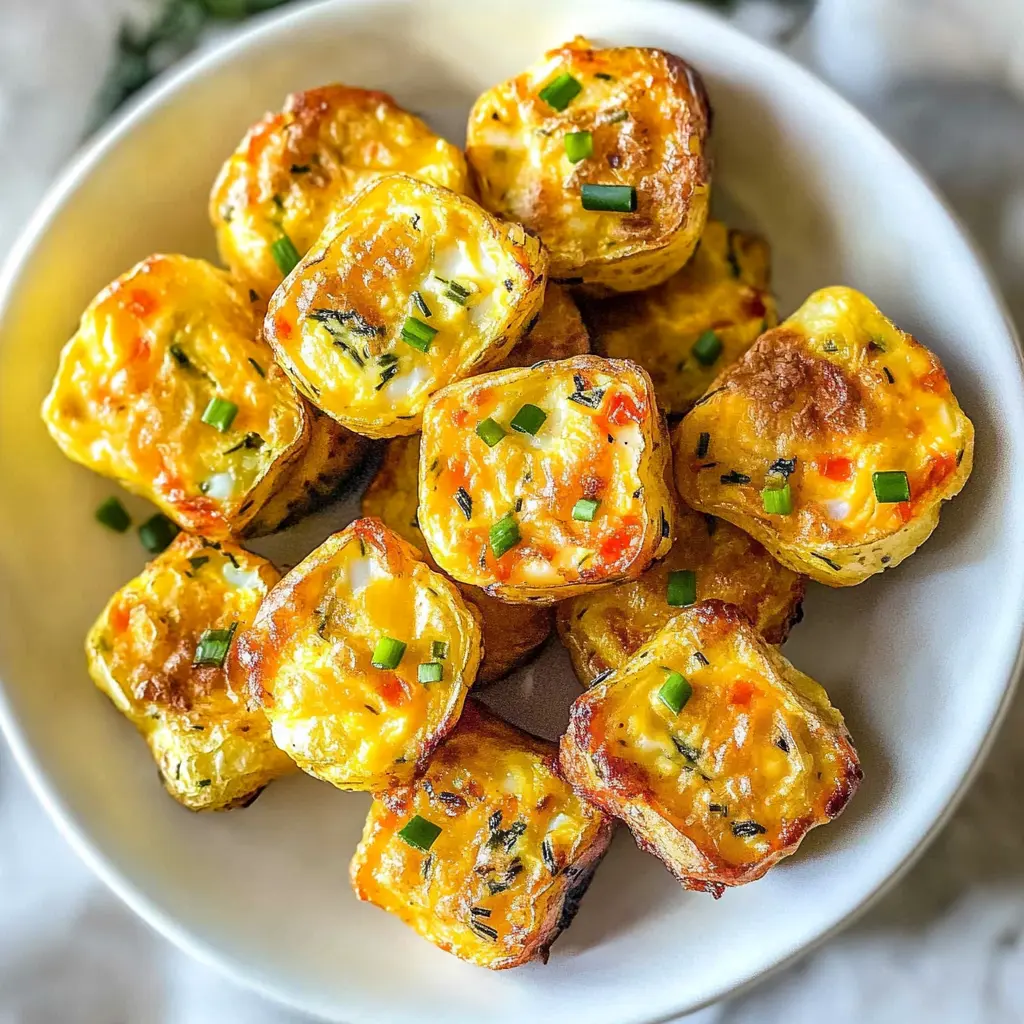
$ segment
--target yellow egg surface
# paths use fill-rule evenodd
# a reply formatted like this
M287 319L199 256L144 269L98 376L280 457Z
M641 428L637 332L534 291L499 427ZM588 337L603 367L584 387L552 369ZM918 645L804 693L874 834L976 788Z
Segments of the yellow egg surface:
M546 962L550 945L570 923L612 836L612 820L574 794L559 774L556 746L519 731L469 700L457 729L432 757L422 776L412 783L376 795L350 870L356 896L391 912L436 946L478 966L504 970L536 959Z
M500 215L523 224L539 235L551 253L551 277L596 294L638 290L655 285L677 271L692 253L706 221L710 189L710 164L706 155L711 112L700 76L680 58L660 50L637 47L596 48L583 38L547 52L541 61L523 73L486 91L473 105L467 130L467 157L484 207ZM583 208L584 185L635 188L634 212L610 212Z
M925 541L937 525L941 503L959 493L968 478L973 463L974 429L951 392L947 376L936 356L885 317L868 298L850 288L832 287L815 292L785 323L763 335L743 359L725 371L677 428L674 439L676 480L683 498L693 507L731 521L752 535L784 564L829 586L851 586L903 560Z
M667 436L648 375L636 363L581 356L571 359L493 372L453 385L435 395L425 413L420 457L419 524L436 563L456 580L482 587L504 600L553 602L603 584L636 578L672 545L672 501L665 480L668 452Z
M777 323L776 304L769 289L769 247L760 237L727 228L721 221L708 221L695 254L680 271L653 289L590 302L585 312L594 336L594 349L609 357L636 359L652 376L661 409L669 416L682 416L707 389L718 373L742 356L762 332Z
M458 584L462 597L479 611L483 643L483 655L477 678L478 685L493 682L505 676L547 640L553 629L553 613L551 607L532 604L511 605L489 595L479 588L465 584ZM428 563L436 567L418 525L417 504L419 437L402 437L389 441L379 469L363 494L362 515L381 519L385 525L421 550Z
M569 730L561 739L560 762L565 776L580 794L626 822L640 846L660 858L685 887L720 894L724 888L760 879L777 861L793 853L809 829L836 818L856 790L863 774L839 712L832 708L822 688L797 670L772 646L767 644L736 607L711 600L682 611L612 676L587 691L571 705Z
M714 598L739 607L769 643L783 643L792 625L800 620L806 580L774 560L759 542L727 522L702 515L687 508L676 510L676 540L668 555L645 572L639 579L603 588L559 604L557 622L559 636L569 652L576 674L584 686L619 668L678 613L683 605L671 605L669 600L693 603Z
M306 407L257 335L258 325L248 301L226 273L201 260L175 255L157 255L147 258L102 291L83 314L78 331L64 347L52 388L43 405L43 419L65 455L150 500L185 529L219 537L242 531L270 495L280 474L306 447L309 430ZM217 408L226 417L206 423Z
M288 95L282 112L268 114L251 128L221 170L210 196L210 217L216 231L221 256L232 272L266 302L285 276L289 246L300 257L313 245L334 209L344 205L364 187L383 175L401 172L463 193L467 187L467 170L463 152L434 133L421 119L403 110L388 93L334 84Z
M87 636L86 647L89 671L96 685L138 729L150 747L167 793L191 810L219 810L249 804L271 780L295 769L291 762L272 741L266 715L248 704L248 695L234 659L234 636L251 623L262 600L280 576L270 562L228 542L218 543L181 532L171 545L113 596Z
M376 519L361 519L325 540L272 590L251 627L239 640L240 661L247 671L252 695L265 708L275 742L306 772L345 790L374 790L410 780L457 721L480 660L480 631L475 612L465 604L456 587L429 567L416 550ZM397 647L397 658L382 657L381 644Z
M546 258L536 240L525 234L520 226L500 222L467 198L401 174L379 179L332 219L314 246L274 295L265 320L265 332L282 366L313 403L353 431L373 437L413 434L419 429L423 406L436 389L502 361L539 311L543 300Z

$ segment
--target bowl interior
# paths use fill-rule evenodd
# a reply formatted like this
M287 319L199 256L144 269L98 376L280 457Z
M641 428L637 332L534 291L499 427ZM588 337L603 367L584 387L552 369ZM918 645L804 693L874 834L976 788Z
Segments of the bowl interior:
M0 307L0 718L38 790L89 859L128 901L176 940L264 990L312 1011L353 1021L519 1021L533 1017L620 1023L664 1018L716 997L799 951L851 913L906 861L941 816L983 747L1014 674L1024 602L1024 538L1011 513L1024 499L1022 393L1018 353L998 300L960 232L912 168L860 117L798 69L703 13L677 3L519 0L515 3L382 1L336 3L288 12L177 76L87 154L44 209L9 266ZM461 964L350 893L346 869L369 801L302 777L276 783L248 810L220 816L193 816L163 796L145 746L87 680L82 647L85 632L107 599L144 562L138 544L95 526L92 510L115 487L62 459L37 416L61 347L93 293L139 258L159 250L213 256L205 200L215 172L248 125L289 91L335 80L388 90L453 140L461 141L468 107L479 92L578 32L609 42L659 45L687 57L704 73L715 109L716 204L770 238L783 314L815 287L842 282L865 290L892 318L938 352L978 433L975 475L928 544L903 567L847 591L811 586L804 620L785 649L791 661L821 681L846 715L867 772L863 788L839 823L812 834L799 854L758 883L718 900L682 892L660 865L619 834L572 928L560 939L547 966L494 974ZM523 726L556 736L577 688L562 650L554 643L534 666L487 693L486 701ZM291 562L356 514L352 498L258 548Z

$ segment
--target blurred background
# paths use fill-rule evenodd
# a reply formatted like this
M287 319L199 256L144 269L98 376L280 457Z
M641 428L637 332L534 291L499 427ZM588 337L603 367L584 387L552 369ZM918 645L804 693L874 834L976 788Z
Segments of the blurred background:
M719 0L709 3L745 31L790 53L858 105L926 171L968 226L993 268L1019 326L1024 320L1024 0ZM848 930L805 959L742 996L687 1018L700 1024L829 1020L830 1024L1024 1021L1024 774L1024 712L1018 700L986 766L949 826L902 883ZM306 1019L269 1005L184 956L137 919L93 878L51 826L0 741L0 1024L202 1024L241 1021L251 1024L295 1024ZM71 154L126 98L187 53L236 30L249 17L283 4L281 0L0 0L0 249L7 250L47 187ZM964 324L962 343L972 345L971 324Z

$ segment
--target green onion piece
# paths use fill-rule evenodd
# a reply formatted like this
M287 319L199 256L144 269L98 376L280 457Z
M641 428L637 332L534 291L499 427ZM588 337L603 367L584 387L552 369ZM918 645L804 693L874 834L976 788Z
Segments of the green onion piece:
M692 695L692 687L683 675L675 671L671 671L658 692L658 697L673 713L678 715L681 710L686 704Z
M637 194L634 186L604 185L587 183L582 185L581 192L582 207L586 210L625 213L635 212L637 208Z
M763 505L765 512L772 515L788 515L792 513L793 509L791 486L787 483L782 487L765 487L761 493Z
M707 330L701 334L691 349L692 355L704 366L710 366L718 359L721 354L723 346L719 337L713 330Z
M271 254L278 268L283 275L287 276L301 260L300 255L290 238L285 233L270 245Z
M592 133L587 131L567 133L564 138L565 152L570 162L577 163L593 155L593 140Z
M401 338L412 347L424 353L428 351L435 335L438 333L436 329L414 317L407 317L401 329Z
M896 503L909 501L911 496L908 477L905 471L884 471L872 473L872 481L876 499L881 503Z
M425 317L430 318L432 313L421 293L417 290L412 293L413 301L417 308Z
M669 606L674 607L685 607L694 604L696 600L696 573L691 570L674 570L669 573L667 587L666 599Z
M594 520L597 510L600 504L600 500L588 499L580 499L575 504L572 511L572 518L577 521L590 522Z
M519 410L510 423L510 428L518 432L536 435L548 416L543 410L533 404L524 404Z
M418 681L423 684L441 681L443 674L443 665L437 661L432 661L419 664L418 669Z
M448 658L449 650L449 643L446 641L438 641L436 640L432 642L431 651L432 657L436 660L444 660Z
M582 84L568 72L563 72L550 81L538 94L541 99L556 111L564 111L569 104L582 90Z
M398 833L398 837L411 846L423 852L428 852L430 848L442 831L441 827L418 815L414 815L403 827Z
M167 548L180 531L178 526L167 517L159 512L138 527L138 533L140 541L147 551L153 554L158 554Z
M131 517L119 499L114 496L110 496L95 510L95 517L98 522L110 529L123 534L131 525Z
M224 433L230 428L238 411L238 407L235 403L215 396L210 401L201 417L203 423L213 426L220 432Z
M398 666L404 655L407 646L405 642L386 636L381 636L375 646L371 660L372 666L379 669L393 670Z
M506 431L489 416L477 425L476 429L476 433L489 447L493 447L506 435Z
M513 512L509 512L503 517L491 526L489 533L490 544L495 558L499 558L520 542L521 537L518 525Z
M192 662L193 666L206 666L223 667L231 643L238 626L238 622L232 622L229 628L225 629L204 630L199 639Z
M460 305L465 306L470 295L471 291L455 280L449 280L447 284L443 297Z

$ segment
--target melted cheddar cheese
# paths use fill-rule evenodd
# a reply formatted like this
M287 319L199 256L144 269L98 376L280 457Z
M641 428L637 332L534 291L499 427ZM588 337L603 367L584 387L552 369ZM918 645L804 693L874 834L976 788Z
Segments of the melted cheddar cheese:
M464 960L493 969L513 967L534 959L547 960L548 948L562 929L568 926L612 835L612 820L574 794L558 773L556 747L503 723L470 701L453 735L437 750L417 782L376 795L351 867L352 884L358 897L395 914L423 937ZM407 841L409 823L417 817L426 824Z

